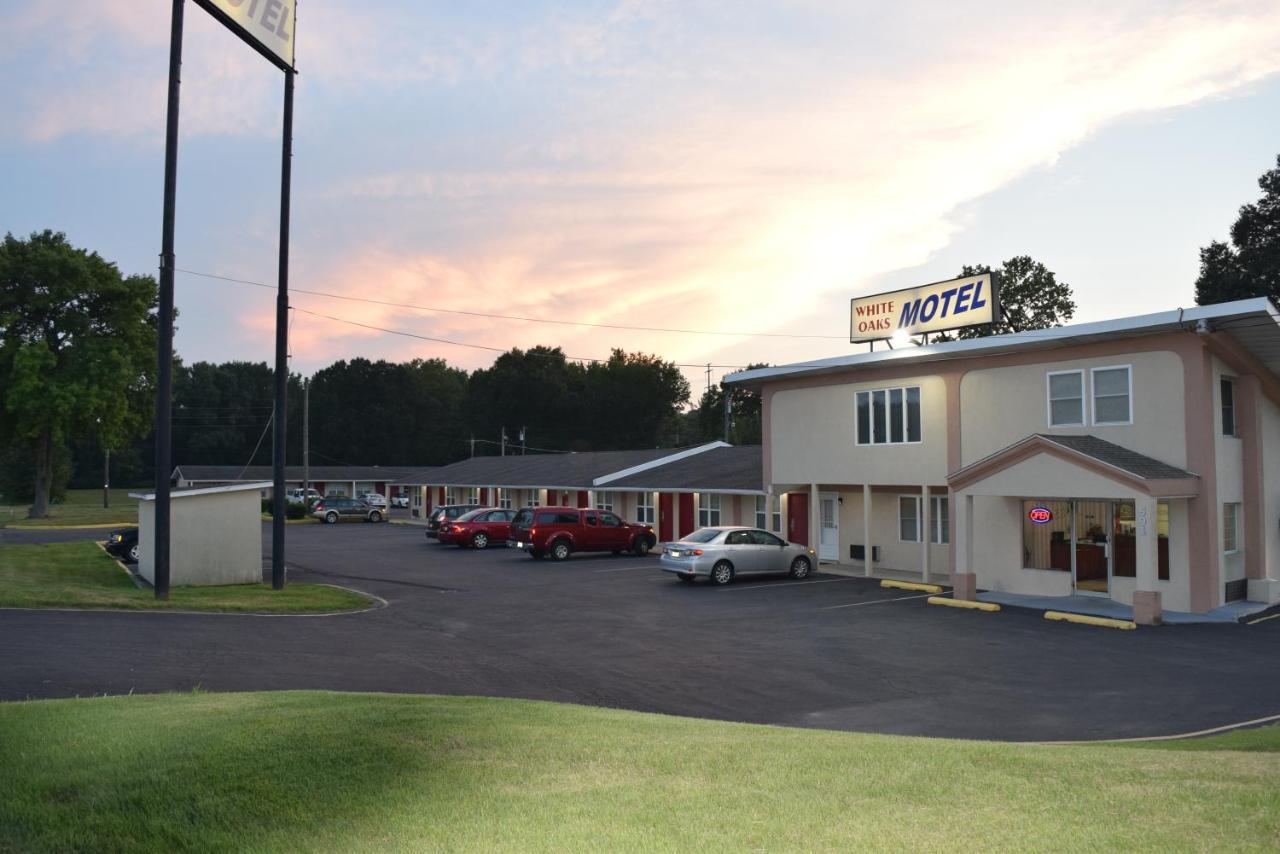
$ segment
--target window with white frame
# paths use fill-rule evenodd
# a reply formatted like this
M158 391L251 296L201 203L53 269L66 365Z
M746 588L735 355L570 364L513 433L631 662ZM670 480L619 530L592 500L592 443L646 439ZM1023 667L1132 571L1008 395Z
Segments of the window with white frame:
M469 487L465 492L465 500L461 503L472 504L480 504L479 497L480 490L476 487Z
M921 392L918 386L904 387L857 392L855 396L856 410L856 444L861 445L896 444L917 443L921 441Z
M1222 435L1234 437L1239 435L1236 431L1236 423L1234 399L1235 383L1233 379L1224 377L1220 381L1221 407L1221 427Z
M1224 503L1223 508L1223 552L1230 554L1239 551L1239 519L1241 503Z
M525 505L527 507L536 507L540 506L539 495L539 490L528 490Z
M614 509L615 497L613 491L599 491L595 493L595 508L599 510L606 510L611 511Z
M1132 399L1131 369L1128 365L1115 367L1095 368L1091 370L1093 425L1126 424L1132 423Z
M937 544L949 544L949 501L947 496L931 496L930 516L931 542Z
M642 492L637 494L636 515L636 522L640 524L652 525L655 521L654 493Z
M717 526L721 524L721 496L717 493L700 493L698 501L698 521L699 527Z
M1069 426L1083 426L1085 422L1084 399L1084 371L1051 372L1047 376L1048 398L1048 423L1050 427Z
M768 509L766 496L756 496L755 501L755 527L768 530Z
M513 505L511 495L511 491L507 489L502 489L499 491L498 506L503 509L511 509Z
M781 495L774 494L771 498L771 503L768 496L756 496L755 521L756 528L780 532L782 524L781 501Z
M899 540L903 542L920 542L921 500L919 496L899 496L898 506Z
M782 529L782 524L781 495L774 495L772 499L771 516L772 526L770 530L781 533Z
M457 499L457 490L453 487L447 487L445 493L445 505L454 505L460 503Z

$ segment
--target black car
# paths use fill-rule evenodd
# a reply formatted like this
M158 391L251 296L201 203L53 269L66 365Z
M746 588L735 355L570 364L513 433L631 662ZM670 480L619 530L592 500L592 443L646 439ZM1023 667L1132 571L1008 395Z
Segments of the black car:
M441 526L446 522L451 522L463 514L473 510L480 509L486 505L480 504L462 504L458 505L447 505L434 508L428 516L427 523L426 537L430 539L438 539Z
M139 558L138 531L137 527L133 527L111 531L105 544L106 551L113 556L130 563L137 563Z

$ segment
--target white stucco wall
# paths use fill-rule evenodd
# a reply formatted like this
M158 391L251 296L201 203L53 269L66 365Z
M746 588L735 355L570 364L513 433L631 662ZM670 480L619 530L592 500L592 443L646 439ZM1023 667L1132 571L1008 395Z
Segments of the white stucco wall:
M1023 366L970 370L961 380L962 448L963 465L971 464L1035 433L1070 435L1091 434L1179 467L1186 465L1183 361L1172 352L1151 352L1099 358L1049 361ZM1133 425L1092 425L1091 369L1131 365ZM1050 426L1048 416L1048 373L1083 369L1086 425L1078 427Z
M1280 580L1280 406L1261 396L1260 402L1262 425L1262 435L1264 511L1262 520L1265 533L1266 549L1264 564L1267 578Z
M1215 356L1213 362L1213 381L1212 385L1217 482L1217 497L1220 505L1243 502L1243 443L1240 438L1222 435L1222 413L1221 379L1233 378L1237 375ZM1223 552L1220 556L1220 581L1224 583L1241 579L1246 576L1243 507L1239 519L1237 533L1241 548L1230 554ZM1226 517L1219 507L1218 519L1219 529L1219 547L1224 542ZM1240 389L1237 385L1236 393L1238 418Z

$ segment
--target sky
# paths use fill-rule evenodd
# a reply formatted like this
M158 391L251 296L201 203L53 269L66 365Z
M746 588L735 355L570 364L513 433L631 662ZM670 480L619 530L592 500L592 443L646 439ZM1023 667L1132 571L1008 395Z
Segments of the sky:
M299 0L290 279L297 288L393 303L560 321L498 320L294 293L292 369L306 375L340 358L441 358L468 370L488 365L496 352L373 331L374 326L491 348L557 345L573 356L604 358L615 347L713 368L712 380L749 362L783 363L865 349L848 343L848 298L950 278L963 266L1029 253L1073 286L1081 322L1192 305L1200 245L1226 237L1238 206L1258 197L1257 179L1280 154L1280 4L1269 2L867 2L828 0L777 2L348 2ZM0 2L0 229L21 235L50 227L133 273L155 273L159 253L170 4L163 1ZM278 246L282 73L188 2L182 80L176 252L178 269L275 285ZM187 361L273 360L274 291L185 273L177 275L178 353ZM594 328L564 322L701 330L704 334ZM696 398L706 375L689 367Z

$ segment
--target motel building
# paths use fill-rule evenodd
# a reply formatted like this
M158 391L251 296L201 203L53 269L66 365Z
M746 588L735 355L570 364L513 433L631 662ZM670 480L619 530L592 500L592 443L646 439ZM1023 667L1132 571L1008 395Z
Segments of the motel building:
M769 513L761 472L763 455L759 446L733 446L720 441L686 448L476 457L445 466L406 472L392 487L409 491L412 517L424 519L438 506L472 504L503 508L558 506L612 511L627 521L653 526L659 542L675 541L701 527L719 525L752 525L780 532L783 520L777 499Z
M1054 607L1104 599L1099 606L1151 624L1164 612L1228 612L1280 602L1280 311L1261 298L1095 323L920 346L907 343L842 357L735 373L724 381L760 392L763 418L762 479L768 505L782 505L789 539L816 544L821 561L866 575L951 583L956 598L1026 601Z

